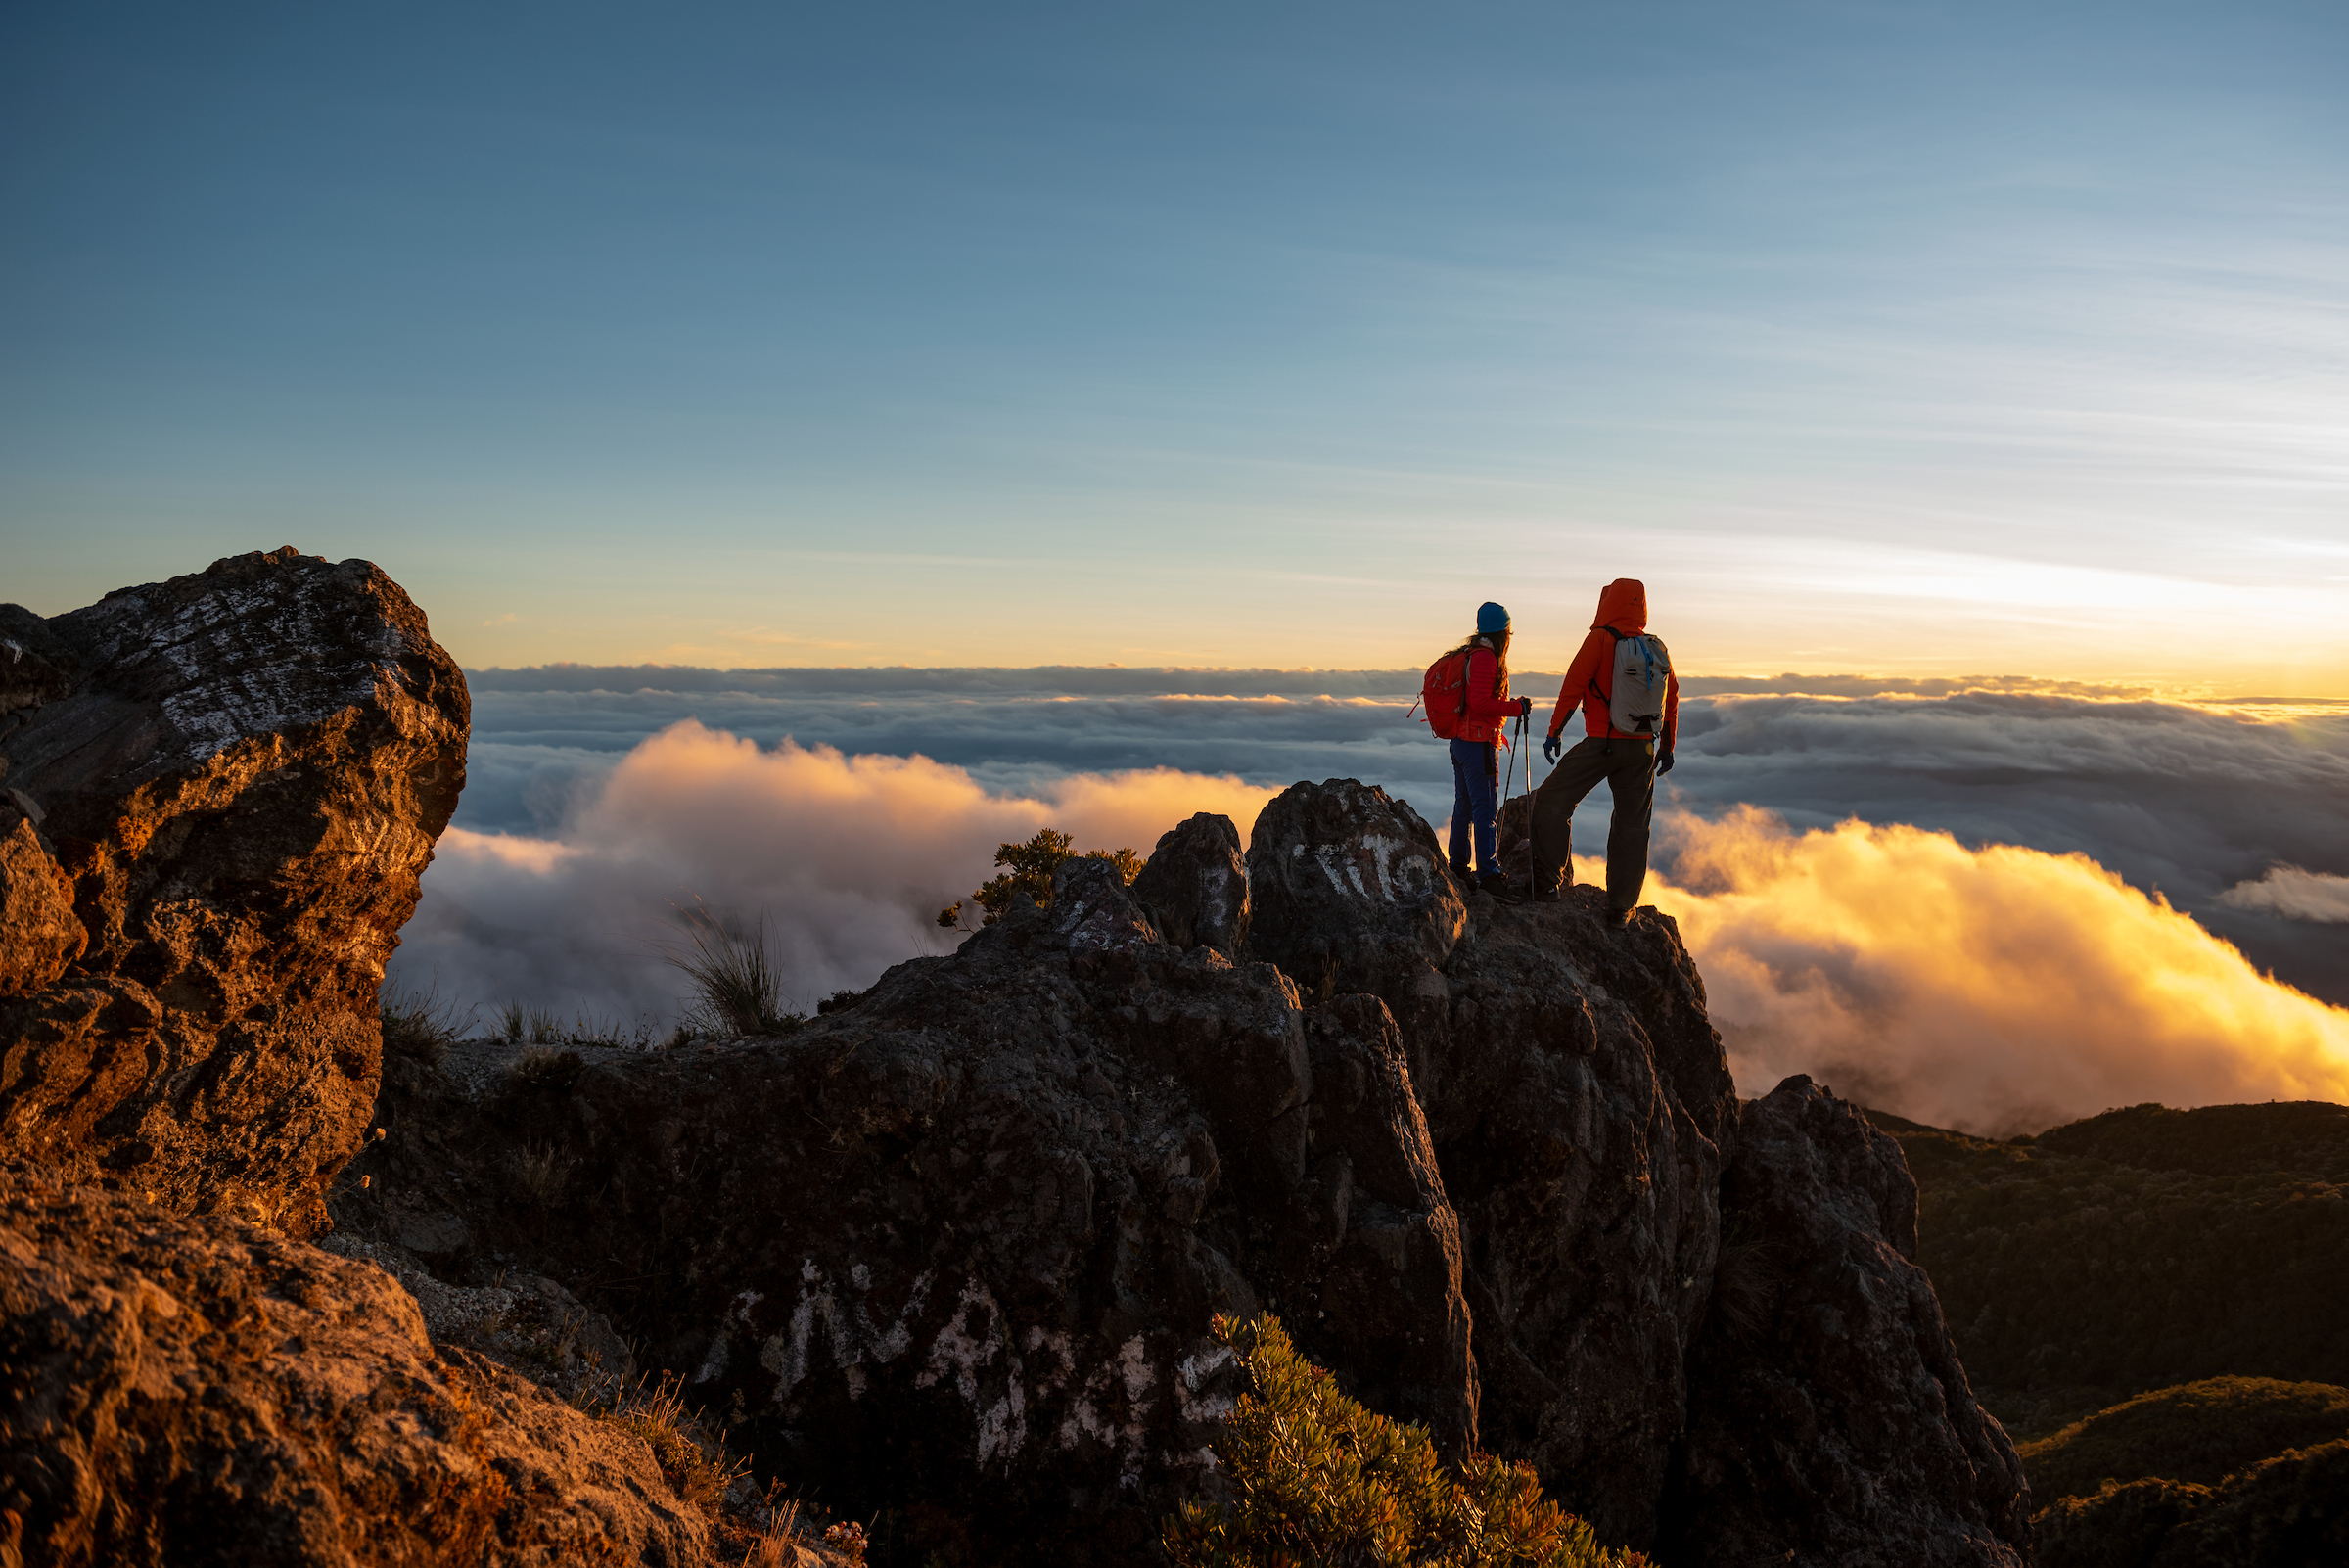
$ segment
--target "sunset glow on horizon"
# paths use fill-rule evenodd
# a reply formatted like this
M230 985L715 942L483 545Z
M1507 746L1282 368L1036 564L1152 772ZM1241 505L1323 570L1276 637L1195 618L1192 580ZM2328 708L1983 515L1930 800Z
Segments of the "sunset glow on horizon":
M410 590L464 665L1418 667L1490 597L1517 613L1520 666L1562 667L1610 577L1642 577L1681 669L1713 674L2014 675L2241 697L2349 698L2349 21L2336 6L1548 7L1210 6L1158 15L1038 5L815 13L724 4L667 14L604 5L350 12L267 4L205 16L138 1L0 16L0 243L12 265L0 312L0 594L49 615L230 553L277 547L375 560Z

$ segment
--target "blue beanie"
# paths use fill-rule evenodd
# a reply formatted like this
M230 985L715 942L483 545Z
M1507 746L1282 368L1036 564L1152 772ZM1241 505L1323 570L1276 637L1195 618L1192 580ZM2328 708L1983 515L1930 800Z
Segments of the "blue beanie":
M1509 630L1511 623L1509 615L1503 606L1495 602L1487 602L1480 607L1477 616L1477 631L1481 634L1497 633Z

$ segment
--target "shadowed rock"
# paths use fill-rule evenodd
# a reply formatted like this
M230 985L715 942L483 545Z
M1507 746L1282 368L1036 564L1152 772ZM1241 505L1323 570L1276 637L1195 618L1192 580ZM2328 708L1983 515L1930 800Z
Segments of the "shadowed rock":
M1228 818L1200 812L1163 836L1131 887L1134 899L1150 911L1165 940L1177 946L1213 946L1231 956L1241 951L1249 932L1250 910L1248 875L1237 832Z
M1792 1560L1872 1565L1968 1565L2018 1568L2030 1559L2029 1493L2011 1442L1976 1405L1915 1251L1916 1190L1898 1144L1853 1108L1799 1075L1745 1108L1736 1153L1723 1189L1737 1279L1724 1278L1723 1308L1708 1319L1694 1358L1685 1461L1666 1515L1670 1556L1730 1568Z
M368 562L328 563L286 550L223 559L203 573L113 593L96 605L47 620L0 605L0 906L10 947L0 975L0 1125L13 1148L186 1211L237 1210L305 1234L325 1222L319 1192L364 1135L380 1065L377 987L462 784L469 706L461 675L402 591ZM77 934L57 920L58 888L68 888Z
M1252 901L1251 953L1276 964L1311 994L1325 996L1350 991L1386 994L1441 966L1466 927L1466 907L1432 830L1409 805L1351 779L1294 786L1264 807L1253 832L1246 862Z
M1306 1352L1371 1407L1538 1466L1546 1489L1613 1541L1651 1545L1665 1520L1712 1503L1675 1455L1774 1433L1768 1410L1716 1421L1700 1355L1717 1331L1723 1183L1740 1145L1738 1105L1696 973L1671 922L1650 909L1611 930L1597 889L1546 905L1462 903L1417 819L1376 791L1347 781L1297 786L1267 807L1249 850L1250 935L1240 954L1167 940L1183 916L1097 860L1065 865L1048 910L1023 902L949 956L898 965L857 1001L784 1036L647 1053L586 1051L576 1075L498 1087L463 1045L444 1064L393 1063L384 1104L392 1136L354 1166L377 1185L338 1189L339 1222L391 1237L431 1220L466 1248L447 1268L526 1268L608 1313L652 1364L679 1369L743 1442L848 1512L901 1508L920 1549L1076 1562L1135 1561L1177 1498L1219 1485L1203 1448L1234 1395L1229 1359L1206 1332L1215 1312L1277 1311ZM1828 1161L1791 1209L1809 1243L1841 1258L1849 1214L1913 1195L1895 1152L1892 1170ZM1753 1501L1754 1516L1797 1543L1864 1533L1870 1503L1850 1490ZM1850 1387L1904 1391L1917 1357L1956 1368L1937 1321L1910 1315L1907 1340L1865 1338ZM1920 1470L1908 1504L1918 1518L2019 1503L2018 1476ZM1901 1428L1925 1450L1992 1441L1968 1395L1953 1394ZM517 1149L559 1150L568 1193L524 1204L501 1173ZM1823 1424L1865 1425L1823 1374L1805 1387ZM1846 1273L1825 1266L1788 1298L1841 1311ZM1745 1482L1707 1471L1733 1511ZM1194 820L1191 845L1236 842Z

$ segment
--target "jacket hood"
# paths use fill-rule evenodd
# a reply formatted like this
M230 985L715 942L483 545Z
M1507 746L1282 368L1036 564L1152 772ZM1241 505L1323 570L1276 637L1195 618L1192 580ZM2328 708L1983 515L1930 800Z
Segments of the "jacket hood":
M1593 629L1610 626L1628 636L1643 632L1647 622L1647 607L1644 586L1639 579L1618 578L1601 590Z

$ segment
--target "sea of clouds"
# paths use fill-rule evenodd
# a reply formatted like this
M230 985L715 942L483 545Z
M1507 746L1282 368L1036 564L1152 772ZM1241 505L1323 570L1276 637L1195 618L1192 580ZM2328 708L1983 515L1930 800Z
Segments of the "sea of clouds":
M2349 1099L2349 704L2193 705L2031 681L1898 681L1794 676L1688 682L1678 766L1660 791L1653 901L1681 920L1746 1093L1806 1070L1859 1098L1929 1122L2008 1132L2137 1100ZM470 782L393 966L393 982L483 1012L506 1001L607 1020L673 1019L685 986L668 959L686 906L767 920L802 1006L960 940L934 917L990 874L994 847L1055 825L1088 848L1149 847L1192 810L1223 811L1246 831L1262 802L1296 780L1358 776L1408 800L1442 832L1451 802L1447 753L1406 711L1416 672L913 669L732 671L558 667L475 672ZM1577 816L1577 846L1603 844L1604 789ZM1556 676L1526 675L1518 689L1552 694Z

